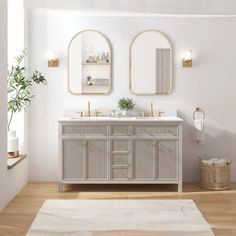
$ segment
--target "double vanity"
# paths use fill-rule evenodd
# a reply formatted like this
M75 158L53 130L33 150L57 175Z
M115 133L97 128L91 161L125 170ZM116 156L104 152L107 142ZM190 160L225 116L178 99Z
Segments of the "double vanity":
M90 117L90 104L89 102L87 117L83 117L84 113L80 111L80 117L74 118L60 118L59 123L59 137L60 177L59 190L63 191L63 184L98 184L102 183L113 184L178 184L178 191L182 192L182 120L177 117L153 117L153 103L151 107L150 117ZM108 94L112 87L112 69L113 59L111 42L103 33L89 29L77 33L71 40L68 47L68 91L74 95L89 94ZM136 95L161 95L171 93L173 81L172 70L172 47L169 39L165 34L157 30L145 30L133 36L129 49L129 90ZM132 99L127 99L117 106L122 110L133 109ZM146 116L144 111L142 116Z
M63 191L63 184L174 184L178 185L178 191L182 192L182 119L175 117L128 117L124 118L96 117L83 117L74 119L66 117L59 120L59 161L60 169L59 190Z

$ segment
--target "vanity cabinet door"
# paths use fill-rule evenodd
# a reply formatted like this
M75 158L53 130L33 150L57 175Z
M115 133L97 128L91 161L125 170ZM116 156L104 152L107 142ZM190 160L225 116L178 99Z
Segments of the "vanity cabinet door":
M85 143L84 141L72 140L64 140L63 143L63 170L63 179L66 180L81 180L85 179Z
M158 180L177 180L178 178L178 142L176 141L159 141L158 144L158 162L157 166Z
M152 140L135 140L133 143L133 171L134 179L137 180L143 181L148 180L148 181L155 180L156 170L155 165L156 167L156 150L157 142Z
M86 143L86 176L87 180L107 180L108 178L108 149L107 140L88 140Z

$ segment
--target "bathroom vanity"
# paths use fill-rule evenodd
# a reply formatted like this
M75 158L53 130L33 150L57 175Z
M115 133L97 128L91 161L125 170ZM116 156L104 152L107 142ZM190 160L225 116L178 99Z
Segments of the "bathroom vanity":
M77 119L67 118L60 118L59 123L59 191L63 191L63 184L177 184L179 193L182 191L182 119L175 117L162 117L156 118L142 117L120 118L98 117L82 117Z

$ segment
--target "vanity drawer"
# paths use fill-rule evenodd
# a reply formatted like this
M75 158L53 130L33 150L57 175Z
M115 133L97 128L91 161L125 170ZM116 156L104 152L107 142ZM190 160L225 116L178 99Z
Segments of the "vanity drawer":
M110 141L112 142L112 151L118 152L122 152L127 151L128 153L129 147L129 141L127 140L114 140Z
M178 127L173 125L166 126L162 125L158 126L153 125L148 126L146 125L144 126L135 126L134 130L134 134L138 136L178 136Z
M65 135L79 135L86 136L84 135L91 136L106 136L107 134L107 126L103 125L64 125L62 130L62 134Z
M129 156L126 154L112 154L112 161L111 159L112 165L119 166L124 166L124 165L128 166L129 164Z
M129 174L129 168L123 167L122 168L120 167L116 168L112 168L111 171L111 179L114 180L126 180L130 179Z
M114 136L126 136L131 135L132 130L132 126L128 125L112 125L111 128L111 135Z

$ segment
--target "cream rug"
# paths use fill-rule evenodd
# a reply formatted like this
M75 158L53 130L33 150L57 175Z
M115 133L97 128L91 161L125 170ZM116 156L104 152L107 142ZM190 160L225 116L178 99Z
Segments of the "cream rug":
M209 225L205 220L196 205L192 200L47 200L39 211L26 236L76 235L77 236L210 236L214 235Z

